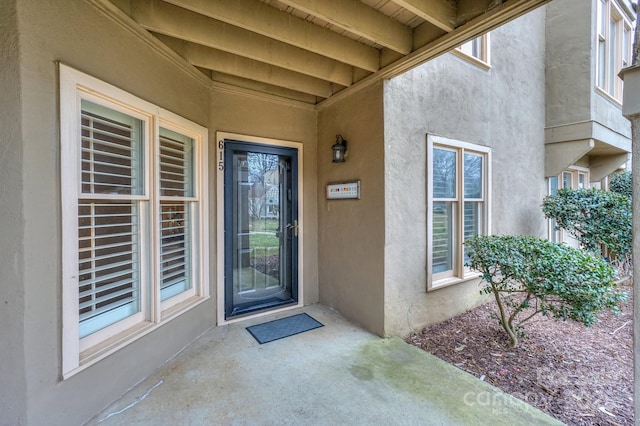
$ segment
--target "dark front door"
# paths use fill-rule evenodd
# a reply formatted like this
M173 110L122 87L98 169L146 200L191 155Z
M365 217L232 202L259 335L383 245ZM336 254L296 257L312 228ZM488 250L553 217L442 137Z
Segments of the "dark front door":
M228 140L224 140L224 180L225 278L225 319L298 303L298 209L297 198L298 190L297 149Z

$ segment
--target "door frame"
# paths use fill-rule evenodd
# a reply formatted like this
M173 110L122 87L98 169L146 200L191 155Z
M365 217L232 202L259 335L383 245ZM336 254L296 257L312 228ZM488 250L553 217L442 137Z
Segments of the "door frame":
M216 135L215 150L216 188L217 256L217 277L216 282L217 292L217 325L223 325L270 314L302 307L304 298L303 267L304 214L303 203L303 144L299 142L259 137L233 133L218 131ZM259 312L238 318L225 319L225 259L224 218L225 213L224 190L224 140L232 140L241 142L282 147L294 148L298 150L298 225L299 229L298 240L298 303L284 307L266 311Z

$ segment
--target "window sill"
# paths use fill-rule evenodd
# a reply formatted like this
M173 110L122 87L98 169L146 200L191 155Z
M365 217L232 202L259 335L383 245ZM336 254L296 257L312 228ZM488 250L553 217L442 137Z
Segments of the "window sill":
M491 70L491 65L484 61L473 56L471 56L459 50L455 49L450 52L459 58L464 60L486 71Z
M427 292L430 292L444 288L459 284L475 280L479 280L481 278L481 274L477 273L469 273L462 278L458 277L451 277L442 279L435 281L430 281L430 282L427 288Z
M170 321L209 299L210 297L203 297L195 296L163 312L163 320L159 323L154 323L147 321L140 323L135 326L115 335L99 344L87 349L80 353L79 362L79 366L72 370L63 374L61 379L65 380L84 370L110 355L148 334L154 331Z
M607 100L614 104L615 104L615 106L621 109L622 107L622 101L616 98L599 87L597 85L595 88L595 92L603 97Z

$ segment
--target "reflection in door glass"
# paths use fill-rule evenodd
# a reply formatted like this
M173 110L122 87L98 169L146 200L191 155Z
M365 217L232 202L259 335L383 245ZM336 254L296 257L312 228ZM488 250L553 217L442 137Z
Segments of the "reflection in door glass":
M233 236L233 307L232 316L292 301L291 260L291 204L289 198L291 181L289 160L285 157L273 154L256 152L236 151L233 157Z

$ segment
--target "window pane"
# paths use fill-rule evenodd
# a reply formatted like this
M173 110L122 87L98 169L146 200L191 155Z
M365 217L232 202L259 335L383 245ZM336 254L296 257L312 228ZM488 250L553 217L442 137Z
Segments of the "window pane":
M138 195L143 194L143 157L142 153L143 121L122 113L87 101L82 99L82 117L81 121L82 131L82 144L81 148L82 164L82 192L97 194L117 194Z
M79 294L80 337L84 337L140 311L139 207L137 202L121 202L85 201L80 203L78 208Z
M455 151L433 148L433 161L432 165L433 169L433 198L456 198L456 158L457 156Z
M606 43L603 39L598 42L598 86L602 89L606 89Z
M614 95L614 84L616 76L616 41L617 37L616 30L616 21L612 19L610 21L610 28L608 36L609 50L609 54L607 60L608 82L607 93Z
M482 39L483 38L480 37L476 38L471 41L472 49L472 56L476 58L481 60L483 59L482 50Z
M572 187L572 173L568 172L563 172L562 176L563 180L563 184L562 188L567 189L571 189Z
M160 127L160 192L162 196L173 196L188 197L194 195L193 174L193 149L194 143L193 139L175 132Z
M161 202L161 235L160 284L162 301L192 288L191 270L192 258L192 244L190 208L190 202Z
M622 58L622 66L625 67L629 65L630 61L630 57L629 57L631 33L629 29L625 27L624 29L623 38L622 50L621 54Z
M604 36L605 30L605 22L606 18L605 13L605 0L599 0L597 5L598 23L598 33L603 36Z
M461 45L458 49L466 54L482 61L486 61L486 56L484 51L483 38L487 36L480 36Z
M481 199L483 196L483 159L482 155L465 153L464 156L464 197L467 198Z
M554 195L557 193L558 187L558 177L553 176L555 177L549 177L549 195Z
M453 269L454 259L454 250L453 252L455 233L455 213L454 206L457 204L453 202L433 202L433 236L432 259L432 273L436 273L448 271Z

